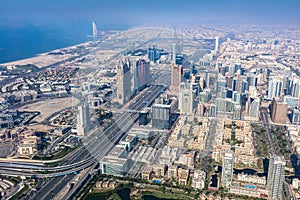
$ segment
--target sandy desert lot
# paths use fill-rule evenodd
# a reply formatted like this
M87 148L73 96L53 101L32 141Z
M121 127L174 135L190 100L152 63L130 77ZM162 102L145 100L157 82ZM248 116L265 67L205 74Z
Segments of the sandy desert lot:
M68 97L66 98L51 99L44 101L38 102L33 104L22 106L24 107L20 107L19 111L29 111L27 112L39 111L41 114L37 116L37 117L33 119L39 123L46 119L48 117L57 112L70 107L77 105L80 101L79 99L73 97Z

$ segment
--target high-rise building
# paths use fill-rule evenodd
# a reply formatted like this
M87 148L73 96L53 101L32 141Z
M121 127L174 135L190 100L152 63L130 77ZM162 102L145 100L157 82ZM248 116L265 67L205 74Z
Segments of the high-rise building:
M272 101L271 108L271 117L272 121L276 123L285 124L286 122L287 112L288 108L288 104L283 102L281 102L277 100L273 99Z
M151 80L150 69L150 62L145 60L146 59L139 59L135 61L133 68L133 89L134 91L142 89L148 84L149 84Z
M257 86L258 80L257 75L251 74L250 73L247 77L247 81L249 85L249 87L252 86Z
M254 99L250 97L249 100L249 109L248 114L250 117L257 118L259 117L260 100L260 98L256 98Z
M273 156L272 156L269 163L268 174L267 182L267 186L269 193L269 198L273 200L278 200L282 199L283 183L284 183L285 173L285 167L286 163L283 157L280 157L275 155Z
M176 53L180 53L179 54L183 52L183 46L182 42L177 42L176 47L177 50Z
M232 90L235 91L240 92L238 93L243 93L247 90L249 86L248 87L248 82L246 80L246 76L242 76L238 74L237 75L237 76L233 78L232 85Z
M212 104L210 106L209 117L216 117L217 115L217 109L216 105Z
M223 156L222 171L222 178L221 176L222 186L225 187L229 187L231 185L233 174L234 156L232 152L225 152Z
M190 64L190 68L189 71L190 69L190 74L195 74L195 68L194 61L191 61Z
M172 60L175 65L176 63L176 57L177 51L177 47L176 43L172 43L171 46L171 60Z
M139 125L140 125L144 126L148 124L149 120L149 110L145 109L147 110L143 110L139 112Z
M205 87L205 88L209 88L210 84L210 73L209 72L205 72L204 81L205 85L204 83Z
M215 51L219 51L219 37L215 37Z
M229 99L217 98L215 100L215 104L217 108L218 112L233 112L234 110L234 104L236 104Z
M291 96L299 99L300 101L300 82L299 78L293 77L292 77L288 79L288 84L287 91L288 95L292 95Z
M153 62L155 63L160 57L160 51L158 51L157 47L158 46L154 43L151 49L151 47L148 48L148 59Z
M89 105L86 103L82 104L84 105L78 106L77 121L77 135L82 136L86 136L90 128L90 122Z
M179 91L179 86L182 80L182 76L183 72L182 66L173 65L172 67L171 82L170 88L173 92L178 93Z
M128 58L124 60L126 61L121 60L118 62L117 67L117 100L120 104L124 104L125 103L129 100L131 93L131 79L130 66L130 62Z
M204 116L205 110L204 104L200 102L199 101L197 108L198 117L199 116Z
M196 90L194 90L191 83L181 83L179 89L179 99L178 108L181 114L193 114L193 113L195 106Z
M298 106L299 106L299 100L298 98L287 95L285 95L284 98L284 102L287 103L289 108L294 108Z
M221 94L223 90L227 88L227 84L226 79L222 76L218 78L216 86L216 92L218 97L221 97Z
M94 38L98 36L98 31L95 23L94 22L93 20L92 24L92 28L93 36Z
M294 108L292 111L291 115L290 113L290 120L292 124L295 124L300 125L300 108Z
M235 91L233 91L232 94L232 101L235 102L240 103L241 101L241 94L239 92Z
M232 119L235 120L240 120L241 118L242 111L241 110L241 105L238 103L234 103L233 106L234 104L233 108L234 107Z
M204 91L199 93L199 101L202 102L207 103L211 100L212 96L212 91L211 93L210 89L204 89Z
M277 98L283 95L283 87L284 83L282 78L278 77L271 77L269 81L268 90L268 92L267 99L272 100L273 98Z
M153 104L152 109L152 128L163 129L169 129L171 125L171 105L161 104Z

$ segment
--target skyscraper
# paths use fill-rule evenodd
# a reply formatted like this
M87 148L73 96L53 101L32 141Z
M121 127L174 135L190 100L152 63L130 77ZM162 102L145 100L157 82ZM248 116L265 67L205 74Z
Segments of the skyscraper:
M227 88L227 86L226 79L222 76L218 77L218 79L216 85L216 93L218 97L221 97L221 94L223 90Z
M195 89L194 91L191 83L181 83L179 89L179 100L178 107L180 111L181 114L193 114L194 109L195 105L196 91Z
M204 116L205 110L204 104L200 102L199 101L197 108L198 117L199 116Z
M299 125L300 123L300 108L295 108L291 111L293 112L290 114L290 120L292 124L296 124Z
M153 104L152 109L152 128L165 129L169 129L171 125L171 105L161 104Z
M256 98L254 99L250 97L249 100L249 108L248 115L251 117L258 118L259 116L260 99L261 98Z
M124 104L125 103L129 100L131 93L131 80L130 65L131 65L129 60L128 58L124 60L126 61L121 60L118 62L117 67L117 100L120 104Z
M209 88L210 84L210 78L211 80L210 75L210 73L209 72L205 72L204 80L205 84L205 88Z
M176 57L177 51L176 53L177 47L176 43L172 43L171 46L171 59L175 65L176 63Z
M190 68L189 71L190 69L190 74L195 74L195 68L194 61L191 61L190 64Z
M232 179L233 175L233 168L234 160L234 156L232 152L227 152L223 155L222 172L222 178L221 176L222 186L225 187L229 187L231 184Z
M90 126L90 122L89 105L86 103L84 103L84 104L78 107L77 120L77 135L82 136L86 136L86 135L89 130Z
M219 51L219 37L215 37L215 51Z
M272 101L271 108L271 117L272 121L276 123L285 124L286 122L287 112L288 108L288 104L283 102L281 102L277 100L273 99Z
M271 100L271 99L279 97L282 95L283 95L283 83L284 83L282 78L278 77L271 77L269 81L268 90L268 92L267 99Z
M180 92L179 91L179 86L181 82L182 78L182 75L183 71L182 66L173 65L172 67L171 82L170 89L176 93Z
M146 86L146 85L150 83L151 79L150 70L150 62L145 60L146 59L139 59L135 61L133 68L133 89L135 90L139 90Z
M210 106L209 117L216 117L217 115L217 109L216 105L212 104Z
M154 42L152 49L151 47L148 48L148 52L147 52L148 54L148 58L149 60L154 62L155 63L160 57L160 51L158 51L157 46Z
M300 81L299 79L295 77L292 77L288 79L288 86L287 90L288 89L287 93L293 97L300 99Z
M92 23L92 28L93 36L94 38L98 36L98 31L95 23L94 22L93 20Z
M278 200L282 199L282 195L283 185L285 173L285 167L286 163L284 159L284 158L274 155L270 159L268 171L267 186L269 193L269 195L270 199L277 200Z

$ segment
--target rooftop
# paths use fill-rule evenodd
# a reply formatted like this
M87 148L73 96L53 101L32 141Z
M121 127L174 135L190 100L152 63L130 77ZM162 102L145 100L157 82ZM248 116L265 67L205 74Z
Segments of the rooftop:
M105 164L116 165L120 165L121 166L125 165L125 164L127 161L127 159L121 158L112 157L108 156L106 156L102 159L102 163Z

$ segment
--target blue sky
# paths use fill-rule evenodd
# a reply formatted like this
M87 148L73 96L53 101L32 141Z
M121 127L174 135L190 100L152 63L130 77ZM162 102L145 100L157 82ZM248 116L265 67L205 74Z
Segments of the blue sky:
M170 25L183 24L207 24L211 23L218 24L248 24L271 25L287 24L290 25L300 25L300 0L0 0L0 25L7 24L28 24L67 23L86 22L94 19L97 24L144 25L159 25L166 24Z

